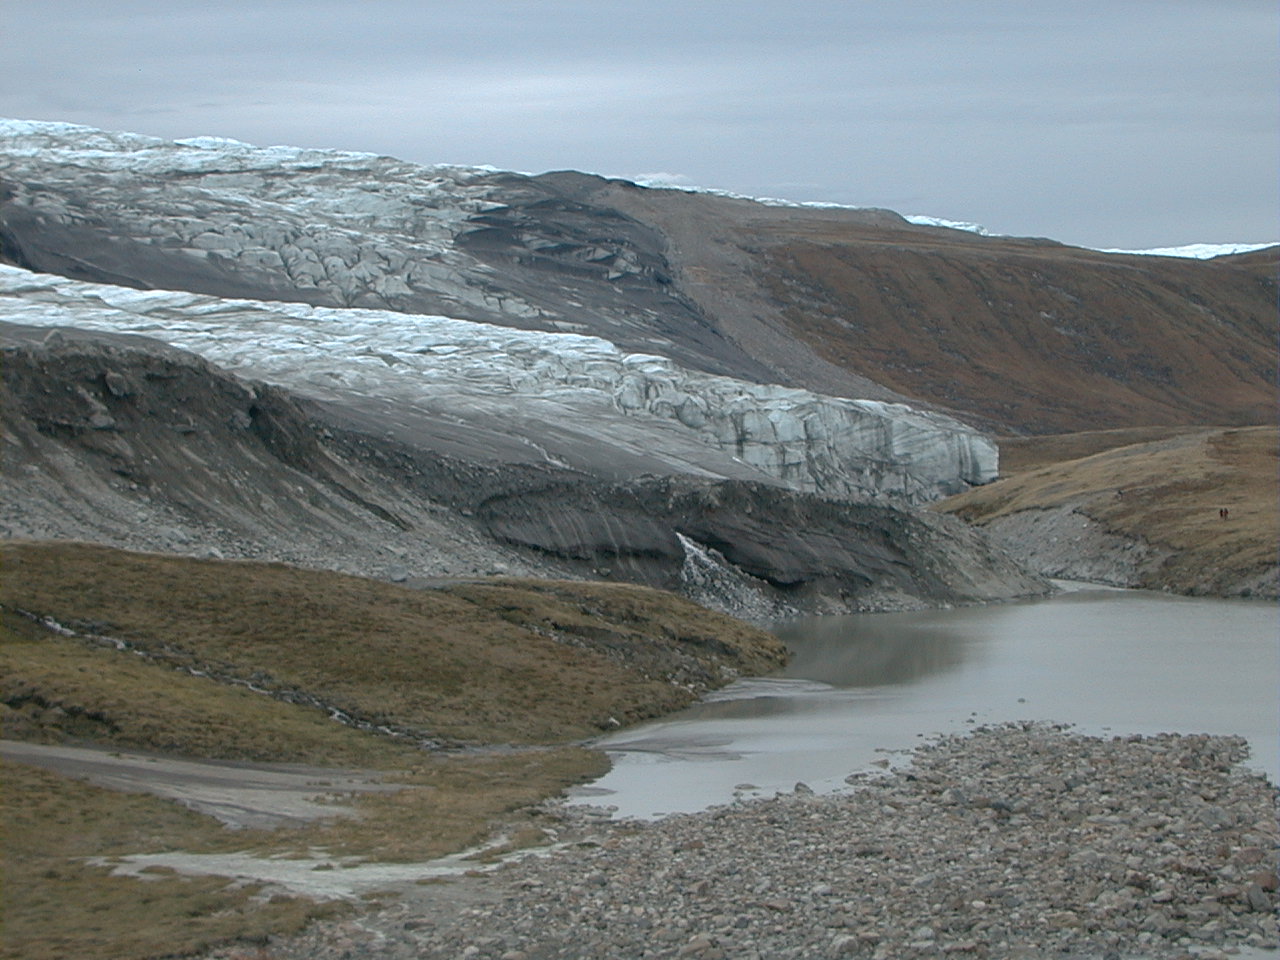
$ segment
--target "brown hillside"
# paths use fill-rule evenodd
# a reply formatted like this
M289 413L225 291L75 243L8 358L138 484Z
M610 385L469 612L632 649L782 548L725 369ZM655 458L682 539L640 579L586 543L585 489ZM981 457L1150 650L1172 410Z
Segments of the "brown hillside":
M89 544L14 541L0 549L3 573L3 607L46 616L82 632L108 634L173 665L252 683L273 691L303 691L355 718L428 737L475 742L549 743L578 738L675 710L739 673L768 673L786 660L780 641L759 630L669 594L630 585L495 580L427 592L342 574L261 563L204 560L127 552ZM42 689L42 666L0 669L0 700L20 706ZM76 685L72 697L89 714L104 710L92 686ZM255 743L230 755L276 760ZM165 749L192 748L188 745L134 740L133 745Z
M1112 449L1170 439L1187 434L1216 432L1211 428L1196 426L1173 426L1169 427L1137 427L1029 437L1006 437L999 441L1001 477L1006 477L1083 458Z
M863 242L837 244L796 241L767 250L766 288L782 303L781 315L791 331L824 357L907 395L981 416L1012 429L1036 433L1149 424L1260 423L1271 418L1275 284L1247 268L1206 262L1095 254L1069 248L1029 248L995 241L979 246L927 241L914 244Z
M679 287L733 341L795 383L830 393L876 396L868 381L893 394L946 408L1005 432L1041 434L1152 425L1269 424L1273 418L1278 247L1208 261L1095 252L1042 240L994 237L912 225L888 211L772 207L720 197L612 188L606 200L664 233Z

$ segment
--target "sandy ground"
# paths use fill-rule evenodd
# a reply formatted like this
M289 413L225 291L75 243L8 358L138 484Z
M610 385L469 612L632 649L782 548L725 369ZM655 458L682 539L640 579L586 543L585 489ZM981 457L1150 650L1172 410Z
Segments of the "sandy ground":
M153 754L97 748L37 744L0 740L0 757L45 768L108 788L132 792L143 792L178 801L198 812L210 815L232 828L274 828L337 815L356 815L353 807L334 801L335 795L396 790L398 786L382 783L382 771L326 768L291 764L269 764L184 760Z

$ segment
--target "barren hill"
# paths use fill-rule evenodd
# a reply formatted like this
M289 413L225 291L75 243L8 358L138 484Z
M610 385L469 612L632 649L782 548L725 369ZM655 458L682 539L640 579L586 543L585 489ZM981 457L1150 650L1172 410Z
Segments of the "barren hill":
M1047 433L1156 424L1249 424L1269 422L1272 417L1277 248L1208 261L1102 253L1034 239L977 236L956 230L914 226L887 212L768 207L717 197L666 194L611 185L599 193L665 234L675 247L676 282L731 339L759 356L770 356L789 375L838 393L838 373L866 378L914 401L938 405L1005 431Z

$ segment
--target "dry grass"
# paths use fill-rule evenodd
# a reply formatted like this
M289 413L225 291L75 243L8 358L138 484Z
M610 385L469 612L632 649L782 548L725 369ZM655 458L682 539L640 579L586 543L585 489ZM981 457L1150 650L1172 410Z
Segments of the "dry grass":
M216 877L191 878L152 873L147 880L109 876L109 868L84 864L84 858L181 849L204 840L216 840L223 832L216 821L157 798L102 789L19 764L4 764L4 935L0 943L0 956L8 960L135 960L193 952L215 942L297 930L312 917L330 915L343 907L291 897L261 897L259 888Z
M1111 448L1079 459L1040 466L945 501L941 508L980 524L1014 512L1072 504L1110 529L1170 549L1174 555L1145 586L1189 593L1229 593L1232 584L1252 581L1275 567L1280 536L1280 504L1277 499L1278 430L1270 427L1200 430L1161 440ZM1046 439L1046 450L1072 450L1074 445L1057 437ZM1047 454L1034 451L1026 453L1026 462L1045 462ZM1082 439L1083 447L1099 442L1096 436ZM1227 520L1218 515L1223 507L1230 511Z
M395 793L357 796L360 818L332 818L282 830L226 830L216 821L163 799L99 788L23 764L5 763L4 938L0 958L31 960L125 960L181 955L217 942L293 932L311 919L347 909L344 904L318 904L305 898L263 894L258 884L243 886L223 877L186 877L151 869L145 879L111 875L108 867L86 865L83 859L180 850L193 853L248 851L265 857L315 854L372 861L415 862L454 852L482 842L499 830L527 845L542 841L533 804L607 770L608 760L599 752L575 747L483 756L426 757L400 777L406 786Z
M0 620L0 718L6 738L55 742L70 739L205 758L387 768L403 768L422 756L415 748L337 724L319 710L283 703L246 689L192 676L114 649L93 648L6 612Z
M456 756L432 755L335 724L316 711L183 674L116 650L90 648L22 620L10 624L0 649L7 692L20 687L50 706L11 712L4 733L48 740L67 734L96 741L175 750L188 755L375 765L400 768L401 791L354 797L359 818L337 817L279 831L225 830L215 821L158 798L101 789L21 764L4 765L5 958L136 958L178 955L220 941L289 932L335 908L298 898L260 896L257 886L242 887L225 878L151 875L145 880L110 876L108 868L85 865L80 858L175 850L198 852L249 850L264 855L300 855L318 848L335 857L412 862L466 849L500 829L529 841L538 836L529 807L572 784L604 774L609 762L601 752L572 747Z
M785 650L772 636L744 622L658 590L626 584L522 579L509 579L484 583L463 583L449 591L513 623L566 636L617 661L632 664L644 663L647 672L656 673L655 668L676 669L681 656L684 669L702 670L702 683L719 686L721 671L727 668L746 675L772 672L785 662Z
M1211 432L1214 428L1198 426L1176 426L1172 427L1142 427L1089 431L1033 437L1019 437L1001 438L999 442L1001 475L1005 477L1089 456L1119 447L1156 442L1190 434Z
M572 785L601 776L610 765L603 752L569 747L504 754L431 758L400 777L406 787L396 793L360 794L354 802L362 816L322 821L302 828L277 832L265 839L264 852L325 850L335 856L353 857L382 862L414 862L441 856L479 844L497 831L522 838L524 847L542 839L540 831L529 829L538 818L532 806ZM223 846L235 843L233 838L224 837Z
M266 898L222 878L113 877L77 858L178 849L196 852L248 849L279 856L319 849L335 857L412 862L464 849L502 829L522 844L541 836L531 805L608 769L603 753L571 747L476 751L454 756L433 755L335 724L316 709L283 703L225 682L193 677L178 668L197 667L221 678L251 679L260 686L307 692L367 719L479 743L559 743L682 706L698 687L717 686L737 672L769 670L783 662L783 647L768 634L658 591L626 586L520 581L464 584L447 591L420 592L359 578L266 564L199 561L65 543L7 543L2 549L0 684L6 735L45 740L76 739L204 757L368 766L392 769L403 790L354 797L359 818L336 818L276 831L229 831L166 800L103 790L18 764L6 768L6 850L6 957L144 958L182 954L214 941L293 930L323 908L291 898ZM150 658L54 633L11 612L16 608L49 617L80 631L125 639Z
M953 238L940 234L838 230L786 243L768 236L756 279L792 335L825 359L911 397L943 405L1020 432L1045 433L1154 424L1267 424L1274 418L1274 326L1276 289L1271 270L1245 268L1230 261L1179 262L1165 258L1118 257L1065 247L1033 246L1014 240Z
M735 669L782 661L782 647L774 637L666 594L628 586L589 588L576 600L571 585L560 585L555 596L524 586L460 587L452 591L418 591L351 576L260 563L207 561L126 552L79 543L15 543L4 546L4 605L50 616L77 629L115 636L173 662L253 681L266 688L304 690L354 715L381 724L397 724L429 735L475 742L551 743L588 736L614 725L653 716L687 703L692 695L660 673L635 670L603 648L666 650L671 664L705 663L704 686L722 683L716 662Z

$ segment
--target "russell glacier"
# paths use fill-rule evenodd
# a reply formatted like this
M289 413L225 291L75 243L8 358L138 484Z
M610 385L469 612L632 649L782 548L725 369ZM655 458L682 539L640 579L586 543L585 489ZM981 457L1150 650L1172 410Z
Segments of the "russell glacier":
M928 501L996 478L998 450L991 438L951 418L897 404L835 397L689 370L664 357L626 352L602 339L376 309L314 307L298 303L226 299L207 295L91 284L0 265L0 302L9 321L43 327L61 326L147 336L193 352L232 372L278 384L317 399L342 402L391 434L408 431L416 442L448 451L464 445L472 455L554 464L608 477L679 474L764 481L840 499L886 499L912 503Z

